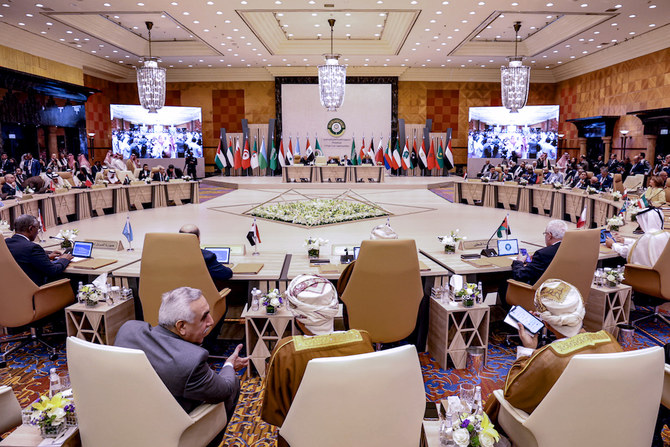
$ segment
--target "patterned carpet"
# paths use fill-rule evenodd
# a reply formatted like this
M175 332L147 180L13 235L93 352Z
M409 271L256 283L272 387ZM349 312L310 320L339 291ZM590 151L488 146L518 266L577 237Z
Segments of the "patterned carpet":
M435 401L457 393L458 384L464 382L481 384L485 398L495 389L500 388L515 356L515 348L505 346L503 334L492 334L488 349L488 361L479 379L467 370L441 369L427 351L419 355L425 384L426 399ZM64 341L58 344L60 356L55 362L48 359L48 352L41 348L22 349L8 359L8 367L0 370L0 385L7 385L12 387L22 407L27 406L48 389L48 373L50 368L55 367L61 375L67 374L66 356L64 350ZM243 381L239 404L228 426L222 445L245 447L249 446L262 447L275 445L276 429L260 420L260 407L262 399L262 381L258 378L251 378ZM648 336L635 332L633 345L628 349L638 349L656 345L653 340L663 343L670 341L670 329L661 323L649 321L643 324L643 330ZM216 371L221 368L222 362L211 364ZM633 312L633 319L639 316L637 312Z
M454 199L454 188L455 187L452 186L445 188L439 188L431 189L430 191L436 194L446 200L453 203Z
M226 188L207 184L201 182L199 191L200 197L200 204L210 200L231 192L235 189Z

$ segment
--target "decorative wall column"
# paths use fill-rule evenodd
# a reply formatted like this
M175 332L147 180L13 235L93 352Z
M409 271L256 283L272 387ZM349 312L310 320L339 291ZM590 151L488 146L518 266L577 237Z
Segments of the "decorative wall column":
M646 158L653 168L655 161L655 154L657 135L644 135L646 142Z
M606 136L601 138L604 144L604 156L603 160L606 164L610 158L610 157L612 138L611 136Z
M587 154L587 139L583 137L579 137L578 140L579 147L580 151L580 156L582 155L586 156Z

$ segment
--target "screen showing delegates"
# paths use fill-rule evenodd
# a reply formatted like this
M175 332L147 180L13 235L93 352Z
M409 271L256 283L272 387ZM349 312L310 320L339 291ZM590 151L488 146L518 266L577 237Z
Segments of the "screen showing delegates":
M166 106L153 113L138 105L118 105L114 104L109 107L112 123L112 149L115 154L120 153L125 160L133 154L140 158L185 158L189 153L200 159L203 155L201 107L176 107Z
M548 106L527 106L514 113L503 107L473 107L469 109L468 158L476 158L537 159L542 153L546 153L548 158L555 159L557 151L559 108L558 104Z

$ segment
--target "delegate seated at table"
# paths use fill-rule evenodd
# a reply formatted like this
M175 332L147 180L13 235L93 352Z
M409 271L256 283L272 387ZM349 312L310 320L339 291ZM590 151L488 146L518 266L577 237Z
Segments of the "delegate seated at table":
M338 302L337 293L331 282L321 277L309 275L298 275L289 285L286 292L289 308L296 317L298 324L307 335L287 337L278 342L271 356L265 380L265 392L260 416L265 422L277 426L282 425L297 392L308 362L315 358L344 356L371 352L375 351L367 331L351 330L344 332L334 332L334 318L338 311ZM279 446L287 445L280 436L277 441Z
M615 233L615 240L607 238L605 242L606 246L611 248L630 263L649 267L653 267L656 263L664 250L670 238L670 233L663 230L664 222L664 218L663 214L659 209L653 208L647 208L637 213L636 219L641 229L645 232L639 239L628 238L624 238Z
M541 319L550 330L556 334L557 340L538 349L538 335L533 336L519 325L519 334L523 345L519 350L518 355L505 380L504 397L514 407L530 414L539 405L559 378L573 356L579 354L588 354L621 352L622 349L612 335L604 331L589 333L583 331L582 326L585 311L584 302L578 290L570 284L560 280L546 280L535 293L536 316ZM485 411L496 426L500 404L492 394L486 402Z
M206 265L212 279L215 283L218 281L224 281L230 279L233 275L232 269L220 263L213 252L205 249L201 249L202 254ZM179 233L195 234L199 242L200 240L200 230L196 225L190 224L186 224L180 228Z

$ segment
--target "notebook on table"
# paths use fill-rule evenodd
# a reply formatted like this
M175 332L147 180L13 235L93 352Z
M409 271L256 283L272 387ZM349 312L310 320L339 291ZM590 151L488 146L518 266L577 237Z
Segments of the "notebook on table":
M239 263L232 268L233 274L257 274L263 268L264 264L262 263Z
M115 259L106 259L98 258L96 259L91 258L78 262L75 266L76 268L93 270L115 263L119 261Z

